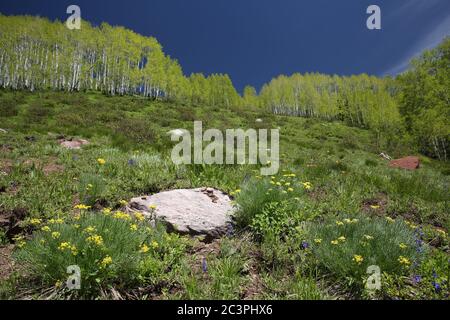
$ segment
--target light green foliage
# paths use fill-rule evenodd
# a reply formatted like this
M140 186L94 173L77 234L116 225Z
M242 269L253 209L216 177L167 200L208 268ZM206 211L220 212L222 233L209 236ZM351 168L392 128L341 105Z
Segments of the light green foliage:
M65 290L65 283L68 277L67 267L75 265L79 266L81 270L81 284L80 297L90 297L95 296L113 284L118 287L137 285L141 283L155 283L162 280L167 269L175 266L181 254L184 250L184 243L175 236L169 235L161 228L153 229L143 220L134 219L124 213L116 212L106 213L83 213L78 217L66 220L60 219L53 219L46 222L34 223L40 230L35 232L31 241L24 243L22 248L16 252L16 260L27 267L27 276L40 281L45 286L55 286L57 290Z
M432 50L424 52L419 58L413 60L411 69L399 76L400 92L400 111L405 118L408 129L418 142L421 148L421 151L443 160L447 160L450 149L449 135L450 137L450 91L450 39L448 36L438 47Z
M311 224L308 228L306 237L312 251L312 261L332 274L354 286L362 288L367 277L366 271L369 266L375 265L380 267L381 272L400 275L407 274L412 265L420 263L423 258L423 254L419 253L413 229L401 220L393 220L389 218L372 218L362 215L349 216L341 215L337 217L327 217L324 222Z

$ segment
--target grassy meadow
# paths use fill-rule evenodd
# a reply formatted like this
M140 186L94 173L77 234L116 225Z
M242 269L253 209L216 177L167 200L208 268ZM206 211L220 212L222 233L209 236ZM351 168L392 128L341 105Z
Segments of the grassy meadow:
M389 168L388 162L379 156L382 151L394 157L418 154L403 137L382 140L373 131L350 126L340 121L324 121L320 119L275 115L260 108L217 107L147 99L139 96L110 97L97 92L68 93L51 91L31 92L2 90L0 96L0 143L0 218L9 219L0 230L0 299L379 299L449 299L449 241L450 219L448 205L450 164L421 156L421 168L415 171ZM231 195L237 207L236 224L226 237L211 243L167 232L163 226L152 226L140 215L131 216L121 212L130 198L173 189L215 187ZM174 165L169 157L173 145L167 132L176 128L192 129L194 120L203 121L203 129L262 128L280 128L280 171L276 176L261 177L258 165ZM68 265L79 265L82 273L81 290L69 290L66 285ZM366 291L367 267L378 265L381 271L381 289ZM86 138L90 143L79 150L64 149L57 140L63 138Z

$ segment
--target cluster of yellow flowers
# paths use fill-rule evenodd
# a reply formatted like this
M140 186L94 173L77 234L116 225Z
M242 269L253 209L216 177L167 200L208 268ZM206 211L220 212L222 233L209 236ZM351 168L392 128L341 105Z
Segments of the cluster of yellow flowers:
M135 213L134 216L137 221L141 222L145 220L145 216L141 213L137 212L139 213Z
M103 244L103 240L102 236L98 235L92 235L87 238L86 239L87 242L90 243L94 244L98 246L102 246Z
M395 219L392 218L388 216L387 215L386 219L388 222L393 223L395 222Z
M404 250L405 249L408 247L406 244L402 243L399 244L400 249Z
M359 266L364 260L364 258L360 255L355 254L352 260L353 261L357 263Z
M101 165L101 166L106 164L106 160L105 160L102 158L98 158L97 161L98 164Z
M76 209L83 210L87 210L91 209L91 206L89 206L82 204L78 204L80 205L77 205L73 208Z
M233 196L238 194L241 193L241 189L236 189L235 191L229 192L231 193L229 194Z
M343 236L341 236L335 240L333 240L332 239L331 244L336 245L337 245L346 241L346 238Z
M127 214L123 212L119 211L118 211L113 214L114 219L115 218L121 220L127 220L125 221L131 220L131 219L130 215Z
M363 236L365 240L369 240L369 241L374 239L374 237L370 235L365 235Z
M302 183L304 187L306 190L310 190L312 187L311 183L309 182L304 182Z
M85 228L84 231L85 232L89 234L93 234L96 233L96 228L91 226L89 226Z
M401 256L398 258L398 262L403 265L407 267L411 264L410 260L407 258L403 256Z
M60 232L52 232L51 235L53 239L57 239L60 238L61 235Z
M113 261L111 257L109 255L107 256L100 261L100 267L103 269L112 264Z
M35 219L31 219L30 222L31 225L36 225L34 226L39 225L43 222L42 221L41 219L33 218Z
M69 250L70 250L73 256L74 256L78 255L78 251L75 245L73 245L69 242L63 242L59 244L58 250L62 251Z
M56 219L52 219L48 220L48 224L62 224L64 223L64 219L60 218Z

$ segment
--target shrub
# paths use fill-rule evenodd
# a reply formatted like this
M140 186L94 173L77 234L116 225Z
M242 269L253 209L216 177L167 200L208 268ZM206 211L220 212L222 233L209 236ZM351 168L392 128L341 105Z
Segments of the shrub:
M321 223L310 225L307 232L307 241L311 247L316 263L342 280L347 280L347 284L361 288L365 284L362 280L366 275L367 267L374 265L379 266L382 272L389 274L405 274L412 265L420 261L421 255L418 249L415 235L411 228L401 220L378 218L371 218L358 214L355 218L341 216L337 218L331 216Z
M64 284L68 278L67 267L75 265L80 267L81 273L81 290L76 293L83 297L93 297L109 287L114 286L119 289L125 286L133 286L154 276L164 274L177 260L178 255L184 250L184 246L177 237L166 234L163 227L152 228L143 220L143 216L138 215L133 218L125 213L106 210L102 213L82 213L71 220L53 219L44 225L38 220L34 221L40 228L33 236L15 255L16 260L27 268L29 276L39 281L45 286L53 287L58 290L66 291Z
M287 173L279 177L272 176L271 178L258 178L252 179L243 186L236 199L238 209L236 215L236 219L237 225L243 228L250 226L253 231L262 236L266 233L271 233L277 235L286 234L294 230L299 223L306 220L312 219L314 215L301 200L301 196L313 187L309 182L300 183L296 178L295 174Z

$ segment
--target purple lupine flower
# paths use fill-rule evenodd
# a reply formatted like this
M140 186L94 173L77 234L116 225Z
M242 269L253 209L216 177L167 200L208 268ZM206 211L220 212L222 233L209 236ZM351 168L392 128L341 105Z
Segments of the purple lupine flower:
M439 293L441 291L441 287L440 284L434 281L433 280L432 284L436 292Z
M234 234L234 228L232 224L230 222L227 226L227 231L226 236L228 237L232 237Z
M419 275L415 275L413 278L413 283L416 284L420 283L422 279L423 278Z
M129 159L128 161L128 165L131 166L136 166L137 165L137 161L134 159Z
M204 273L206 273L208 268L207 262L206 258L203 258L202 261L202 269Z
M308 249L310 245L309 244L308 242L304 241L303 240L301 247L302 245L302 249Z

